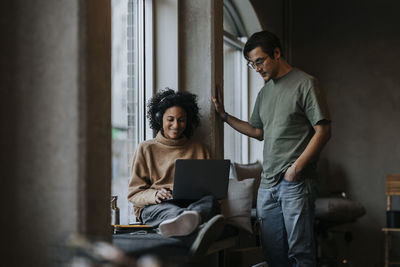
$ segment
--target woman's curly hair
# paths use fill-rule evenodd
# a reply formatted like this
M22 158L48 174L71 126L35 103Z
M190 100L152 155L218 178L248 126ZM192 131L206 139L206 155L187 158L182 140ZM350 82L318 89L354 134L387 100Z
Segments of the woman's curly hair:
M188 139L193 135L194 131L198 126L200 122L199 108L197 102L197 95L186 92L176 92L172 89L166 88L165 90L161 91L152 97L149 101L147 105L148 109L147 116L150 122L150 127L157 132L163 129L162 126L162 118L165 111L169 108L174 106L178 106L182 108L186 111L187 118L187 122L186 127L183 133Z

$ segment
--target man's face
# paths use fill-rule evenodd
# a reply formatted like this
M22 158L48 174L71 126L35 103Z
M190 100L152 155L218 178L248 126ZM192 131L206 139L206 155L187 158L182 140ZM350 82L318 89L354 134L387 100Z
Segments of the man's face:
M261 75L265 82L267 82L271 79L273 79L277 77L279 68L278 65L278 59L280 55L279 53L275 52L274 59L271 58L268 54L264 53L261 47L259 46L249 52L248 55L249 64L253 65L254 68L256 72L257 72Z

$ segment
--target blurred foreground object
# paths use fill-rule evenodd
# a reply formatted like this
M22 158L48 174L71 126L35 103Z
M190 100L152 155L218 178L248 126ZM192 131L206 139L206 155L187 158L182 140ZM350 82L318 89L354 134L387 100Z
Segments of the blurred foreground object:
M104 241L98 241L92 242L77 233L69 237L67 241L67 246L74 251L74 255L69 265L71 267L96 267L100 266L115 267L161 267L160 262L155 258L151 256L146 256L142 257L137 261L124 253L123 251L109 243Z

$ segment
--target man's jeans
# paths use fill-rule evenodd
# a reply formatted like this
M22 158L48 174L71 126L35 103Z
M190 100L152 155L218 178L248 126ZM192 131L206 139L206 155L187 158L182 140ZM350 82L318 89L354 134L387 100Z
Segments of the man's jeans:
M316 266L314 239L313 238L313 217L314 207L310 183L308 179L304 180L301 179L293 182L289 182L282 178L282 182L271 188L260 188L258 192L257 207L257 214L260 224L260 232L262 246L265 259L270 267L303 266L312 267Z

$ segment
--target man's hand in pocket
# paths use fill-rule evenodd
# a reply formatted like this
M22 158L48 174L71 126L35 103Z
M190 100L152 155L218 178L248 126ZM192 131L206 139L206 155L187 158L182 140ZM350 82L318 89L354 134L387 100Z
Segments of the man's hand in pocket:
M286 170L284 177L285 180L289 182L293 182L297 180L299 178L300 174L301 173L296 170L296 166L297 165L293 164Z

